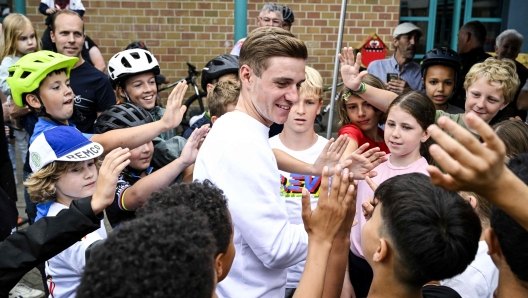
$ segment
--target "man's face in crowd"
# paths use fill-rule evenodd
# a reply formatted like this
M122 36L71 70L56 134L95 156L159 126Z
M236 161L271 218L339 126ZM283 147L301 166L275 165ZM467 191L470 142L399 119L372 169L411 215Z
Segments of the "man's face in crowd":
M55 20L54 31L50 32L50 36L53 42L55 43L58 53L71 57L80 57L80 55L84 41L83 22L79 16L67 14L60 14Z
M416 51L416 46L419 42L420 36L420 32L414 31L409 33L400 35L399 38L395 38L393 41L395 47L398 53L403 57L408 60L413 59Z
M512 38L508 37L507 37L505 38L504 38L499 46L495 46L495 52L497 55L499 59L507 58L512 60L516 59L520 51L522 44L521 42Z
M260 13L259 17L257 17L257 22L258 20L259 27L269 26L278 27L282 27L282 17L280 12L273 12L265 11Z
M288 57L273 57L269 59L267 69L261 72L260 78L252 71L249 83L251 100L257 112L262 119L264 124L269 126L273 123L284 124L288 118L289 112L293 105L299 101L299 89L301 84L305 79L305 60Z

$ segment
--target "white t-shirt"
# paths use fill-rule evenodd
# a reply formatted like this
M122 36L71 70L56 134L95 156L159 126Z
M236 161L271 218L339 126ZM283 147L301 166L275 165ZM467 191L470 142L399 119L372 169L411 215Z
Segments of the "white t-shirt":
M279 170L281 183L280 196L285 199L289 222L292 224L303 224L302 215L302 188L304 187L311 192L311 205L313 210L316 206L318 201L320 191L321 177L317 176L303 175L286 172ZM284 146L278 135L268 139L272 149L279 149L300 160L307 163L313 164L326 145L328 140L320 136L315 144L306 150L296 151L290 149ZM305 260L288 268L286 288L297 288L299 282L305 266Z
M101 220L101 227L95 231L87 235L71 246L54 257L45 262L45 270L47 277L47 284L50 292L50 296L55 298L70 297L72 298L76 296L76 291L80 283L86 262L85 257L85 251L93 242L107 238L107 235L103 220ZM50 207L47 216L54 216L59 213L62 209L68 209L68 207L55 201Z
M464 272L450 279L442 280L441 284L457 291L462 298L471 298L475 297L484 298L493 298L493 294L498 285L498 278L499 272L488 253L488 244L484 241L479 241L479 245L477 253L473 262L468 266Z
M306 259L308 237L303 225L294 225L289 223L284 198L279 197L280 184L277 163L268 141L269 128L243 112L234 111L219 118L207 136L198 154L194 170L194 178L202 181L208 179L223 191L227 199L234 226L234 242L236 253L232 267L228 275L217 287L217 294L221 297L284 297L287 268Z

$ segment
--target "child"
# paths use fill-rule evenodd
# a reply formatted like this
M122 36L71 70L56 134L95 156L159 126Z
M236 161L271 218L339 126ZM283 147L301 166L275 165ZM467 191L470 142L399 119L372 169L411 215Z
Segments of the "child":
M338 112L340 119L339 124L343 125L338 132L339 136L346 134L350 137L350 141L344 153L342 159L356 150L365 143L369 143L368 150L378 146L384 152L388 154L390 151L385 143L382 130L378 126L383 120L383 113L349 89L345 85L339 96L339 100ZM361 80L366 84L381 89L385 89L384 83L378 78L372 75L367 75Z
M379 174L371 180L378 185L384 181L394 176L415 172L428 175L427 168L430 156L427 150L430 142L427 130L428 126L434 123L435 111L433 103L423 94L416 92L410 92L399 96L392 102L387 111L384 136L387 145L391 152L388 161L373 169ZM357 296L362 297L367 295L372 277L371 270L366 261L362 249L362 237L361 230L366 221L362 214L358 213L355 218L359 223L351 232L351 253L349 259L349 272L351 281ZM363 202L369 197L373 196L373 191L366 181L358 181L357 210L361 210Z
M487 123L502 109L508 105L513 99L519 83L518 77L515 71L515 66L513 62L506 60L498 60L489 58L483 62L475 64L469 71L465 78L464 85L466 91L465 114L450 114L440 110L436 111L435 121L442 116L447 116L462 126L468 129L478 138L473 128L467 126L464 119L468 113L473 113L480 117ZM359 73L361 61L361 56L359 53L354 65L353 49L344 47L342 56L340 53L340 60L343 64L341 71L342 76L346 86L352 90L357 90L357 93L365 100L381 110L386 111L391 102L397 97L397 94L387 91L371 87L361 82L362 77L367 73L365 72Z
M493 298L493 294L498 282L498 271L488 253L488 246L484 239L484 231L489 228L490 224L491 204L483 198L472 192L460 192L459 194L467 201L471 204L480 219L482 230L478 245L478 250L474 261L460 274L449 279L442 280L441 284L453 289L463 297L480 297Z
M465 112L461 109L448 103L448 101L455 92L455 88L458 76L462 66L458 53L448 48L436 48L426 53L421 63L422 83L426 94L435 105L436 110L441 110L450 114L460 114Z
M135 218L135 210L145 204L150 194L159 189L167 186L177 178L185 170L194 163L198 150L198 145L210 128L206 126L195 131L184 146L180 156L155 172L151 164L154 153L154 147L151 140L131 150L130 163L119 176L116 190L114 203L105 210L111 225L114 229L123 221ZM95 124L95 131L99 133L106 133L110 131L139 126L153 122L149 113L139 106L131 103L126 103L119 105L115 105L101 114ZM192 174L192 167L186 171Z
M505 120L496 124L491 127L502 141L506 147L506 156L508 160L513 158L518 155L522 153L528 153L528 126L525 122L517 120Z
M195 129L207 124L212 125L219 117L226 113L234 110L238 101L240 90L239 84L229 80L225 81L221 81L212 86L207 95L208 110L203 117L199 119L184 132L183 137L187 139Z
M109 235L108 239L95 249L86 267L77 294L77 298L98 297L182 297L205 298L213 297L216 285L214 265L214 254L216 249L214 237L208 225L207 218L202 212L193 210L185 206L178 206L156 212L123 224L116 230Z
M14 105L10 97L11 93L9 86L6 82L8 75L8 68L20 59L24 55L40 50L40 44L34 27L30 20L22 14L15 13L7 16L3 22L2 37L0 42L2 51L0 54L1 65L0 63L0 89L8 98L8 112L11 116L12 125L9 126L14 135L13 141L17 142L23 160L27 153L29 141L29 136L21 122L21 118L31 111L26 107L19 108ZM14 146L10 141L9 146L13 153L12 155L10 149L10 154L14 169L16 169L16 158ZM16 178L16 170L15 172L15 180Z
M323 100L323 80L319 72L306 65L305 70L305 80L301 85L299 92L299 101L292 106L287 120L281 133L269 139L271 149L278 149L302 161L310 164L314 163L326 145L328 140L316 134L314 130L315 118L320 112ZM302 208L301 200L303 187L310 191L310 199L312 207L316 206L319 198L321 179L320 175L304 175L293 172L280 171L280 178L281 182L280 195L281 199L285 201L289 222L293 224L302 224L301 212ZM305 260L287 269L286 297L292 297L299 283L305 264Z
M227 54L223 54L214 58L208 62L202 70L202 74L201 85L203 90L209 93L215 85L219 82L230 81L240 86L238 74L239 66L239 61L238 56L234 55ZM192 126L201 119L206 117L206 111L200 115L195 116L190 119L189 125Z
M116 174L128 164L130 155L128 152L115 161L110 158L109 162L117 162L121 165L110 173L104 172L100 179L110 179L97 185L99 165L97 158L103 153L103 147L99 144L89 140L74 128L66 126L60 126L45 131L36 138L30 147L30 162L33 173L24 184L28 187L28 191L33 201L41 203L53 202L46 216L54 216L62 210L68 208L73 201L101 193L109 195L111 189L115 189ZM80 280L90 246L95 242L106 238L106 231L103 220L100 220L100 228L84 237L79 241L46 262L46 273L48 284L48 288L52 297L73 297Z
M30 143L42 132L57 126L75 126L68 121L74 112L73 97L73 92L69 85L69 73L74 64L79 60L75 57L69 57L49 51L39 51L24 56L9 68L9 75L7 82L11 89L13 100L20 108L27 103L31 109L36 112L39 118L34 128ZM85 135L93 141L101 144L106 152L118 147L126 147L133 148L150 141L158 135L179 125L186 108L180 106L188 85L180 84L172 92L169 97L167 107L168 113L159 121L152 123L118 132L110 132L99 135ZM46 208L41 206L40 215L37 219L46 213Z
M476 256L481 230L480 220L469 203L465 201L455 192L450 192L435 186L430 182L428 177L419 173L411 173L390 178L381 184L375 191L375 197L379 202L375 208L371 218L366 222L362 230L362 246L365 258L375 274L367 297L385 297L389 292L391 297L431 297L422 292L422 287L429 281L449 278L463 272Z
M528 241L528 232L506 212L493 205L490 219L491 223L491 227L484 232L484 237L488 245L489 249L488 253L499 270L499 282L493 296L498 298L517 297L527 297L528 293L527 285L528 281L528 270L527 266L528 262ZM521 154L511 160L509 167L515 176L523 182L528 184L528 178L526 168L528 161L528 154ZM514 208L526 209L526 205L519 205ZM508 201L508 196L503 198ZM525 193L519 193L522 197Z
M209 180L202 182L185 183L171 186L153 193L144 207L138 209L137 214L139 218L178 206L185 206L194 211L202 211L208 220L208 225L214 236L216 245L215 258L215 268L217 275L217 281L220 282L226 277L231 267L235 254L235 250L233 242L233 226L230 213L227 207L227 199L223 194L222 190L213 185Z

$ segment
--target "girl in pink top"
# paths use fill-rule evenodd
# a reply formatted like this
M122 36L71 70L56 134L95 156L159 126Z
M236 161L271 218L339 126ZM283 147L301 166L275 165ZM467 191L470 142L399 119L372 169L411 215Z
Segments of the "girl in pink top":
M435 106L428 97L420 93L413 91L397 97L388 108L385 126L384 139L391 153L388 160L374 169L379 174L372 179L377 185L394 176L415 172L429 175L426 169L431 158L428 152L428 148L431 142L426 128L435 122ZM371 281L364 280L364 276L368 276L368 272L356 272L361 270L368 271L369 267L358 266L358 263L367 262L363 259L373 256L364 256L361 246L361 230L366 221L363 215L361 204L369 197L373 196L374 193L365 180L358 181L357 203L356 207L358 211L355 218L358 223L351 231L351 252L349 264L350 278L356 292L361 288L366 288L367 292ZM363 276L362 284L356 285L355 276Z
M338 136L346 134L350 139L349 143L342 157L345 158L358 149L357 148L365 143L369 143L369 147L364 151L377 147L383 152L390 153L389 149L384 141L383 132L377 125L381 123L384 113L374 107L351 90L345 87L341 92L339 96L339 100L338 113L340 118L340 122L343 126L338 132ZM365 84L381 89L385 89L382 81L378 78L372 75L367 74L362 80Z

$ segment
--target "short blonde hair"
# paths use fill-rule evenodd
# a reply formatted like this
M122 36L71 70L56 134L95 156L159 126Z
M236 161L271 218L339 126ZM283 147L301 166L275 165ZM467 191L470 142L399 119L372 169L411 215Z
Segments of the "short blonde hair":
M496 82L500 83L498 89L502 91L505 102L503 104L508 104L513 101L514 98L519 86L519 79L516 70L516 65L511 59L504 59L500 60L493 58L487 58L484 62L475 64L466 75L464 83L464 89L467 91L470 86L478 79L482 77L486 78L488 83Z
M322 102L323 96L323 80L319 72L313 68L305 65L305 81L301 84L300 89L300 94L308 96L313 96Z
M240 88L239 84L229 80L227 81L223 81L216 83L216 84L207 95L208 106L209 110L210 116L214 116L219 117L226 113L226 109L229 104L237 104L240 93Z
M50 201L54 201L56 198L56 184L61 176L78 167L83 165L84 161L76 162L54 161L31 175L24 183L30 196L30 200L35 203L46 203ZM99 170L99 163L97 158L94 160L97 170Z
M360 96L352 93L348 97L344 98L344 95L350 90L345 85L339 93L338 100L338 114L340 118L339 125L344 125L352 123L348 115L346 106L346 102L350 96L354 96L358 97ZM362 82L368 85L375 87L379 89L385 90L385 86L383 82L377 77L370 74L368 74L363 77ZM383 120L382 117L384 113L376 108L374 108L378 116L379 114L380 124Z

